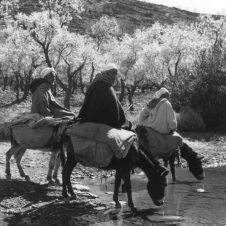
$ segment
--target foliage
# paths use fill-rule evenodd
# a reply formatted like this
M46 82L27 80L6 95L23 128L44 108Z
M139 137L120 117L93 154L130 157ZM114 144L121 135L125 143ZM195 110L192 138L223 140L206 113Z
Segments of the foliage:
M7 23L7 21L11 21L12 17L14 17L14 15L18 12L19 8L19 0L1 0L0 5L0 16L3 17L5 22Z
M201 50L196 58L194 64L192 72L191 70L192 75L196 78L193 84L192 92L190 92L190 106L201 114L208 128L211 129L219 127L220 125L224 125L226 121L225 115L226 105L224 104L226 95L226 85L225 74L224 70L226 62L226 46L225 37L226 17L222 17L216 20L209 16L203 16L200 23L196 27L200 34L206 38L209 43L209 47Z
M198 61L196 66L197 68L197 72L199 75L194 87L194 91L192 94L191 102L191 106L202 114L203 118L207 125L211 128L215 128L226 123L226 119L225 115L226 107L225 101L226 95L226 79L225 74L220 71L222 65L226 63L224 57L225 53L222 54L222 51L216 47L213 48L215 49L211 49L203 54Z
M18 3L8 0L0 3L1 13L7 22L6 27L1 33L0 52L0 84L4 90L9 86L13 88L11 80L17 85L16 94L18 99L22 91L26 97L31 77L47 66L53 66L57 71L57 81L59 86L63 91L65 106L70 107L71 99L75 95L83 95L96 73L103 70L107 64L112 63L116 64L118 68L118 84L120 88L119 99L124 102L128 98L129 105L133 104L133 99L139 90L146 90L153 91L163 86L167 87L171 91L172 104L177 111L187 106L200 113L209 129L226 122L224 115L226 107L223 103L226 96L225 72L226 58L226 21L225 17L214 18L206 15L200 17L196 24L183 24L163 25L158 22L147 28L138 29L132 34L123 34L116 18L107 16L102 17L94 23L86 34L71 33L68 29L68 25L72 18L72 12L78 16L83 9L82 2L78 0L71 1L67 0L39 0L42 7L41 12L35 12L30 15L17 13ZM22 88L21 81L25 84L26 89ZM11 79L7 84L7 78Z
M71 14L73 13L77 14L77 16L84 10L83 8L83 4L81 0L60 0L62 1L56 0L39 0L40 5L41 4L43 12L44 11L48 11L50 14L54 12L58 17L61 26L67 26L72 19L72 18Z
M84 81L85 79L86 85L91 79L91 74L93 73L89 73L90 66L94 61L94 57L98 55L95 50L96 49L95 44L90 38L84 35L77 34L68 32L69 31L65 31L58 34L54 39L52 45L54 50L54 54L52 57L54 63L54 67L58 70L58 81L61 87L65 92L65 98L64 105L69 108L70 106L70 99L72 94L78 85L79 83L83 90ZM86 71L85 75L83 75L82 71Z
M177 115L178 129L180 131L204 131L206 128L206 126L200 114L199 114L190 108L189 107L185 107L187 108L183 108Z
M103 16L91 26L90 36L96 41L98 48L101 48L102 45L105 44L114 37L119 37L121 34L120 27L116 19L107 16Z

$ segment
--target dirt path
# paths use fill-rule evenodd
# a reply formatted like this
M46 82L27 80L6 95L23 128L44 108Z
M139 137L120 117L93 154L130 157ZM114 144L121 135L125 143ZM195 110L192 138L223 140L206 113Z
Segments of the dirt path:
M112 196L114 177L108 177L106 185L104 179L101 184L100 175L100 171L98 171L80 166L75 169L73 175L73 185L76 190L77 187L78 200L63 200L61 197L61 187L49 186L45 185L45 178L47 171L49 154L38 151L34 151L28 150L23 158L22 163L27 173L30 175L32 182L27 182L20 179L16 165L14 160L11 161L12 169L12 180L6 180L4 176L5 162L5 153L9 147L9 143L0 143L0 225L3 226L7 225L12 226L22 225L40 226L52 226L95 225L101 226L110 225L144 225L212 225L221 226L226 225L226 182L225 178L226 172L226 148L224 138L207 142L186 140L188 143L200 153L205 154L206 157L204 161L206 177L203 183L196 180L189 172L186 168L176 168L176 175L178 180L176 183L172 183L170 175L168 178L169 184L167 188L166 203L163 207L155 207L147 193L146 186L147 181L144 175L138 173L132 176L133 200L138 209L138 213L134 216L125 204L122 209L115 209L112 200ZM125 194L120 194L120 200L122 200L122 205L127 200ZM201 188L206 191L199 194L196 190Z

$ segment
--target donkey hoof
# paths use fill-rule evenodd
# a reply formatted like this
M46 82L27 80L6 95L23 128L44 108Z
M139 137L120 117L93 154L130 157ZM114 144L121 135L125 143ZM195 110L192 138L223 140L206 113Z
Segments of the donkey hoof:
M58 186L62 186L62 184L60 180L58 179L55 180L55 185Z
M118 209L122 207L121 206L120 202L116 202L115 207L116 208Z
M55 182L52 180L48 180L48 185L53 186L55 185Z
M63 200L63 202L68 203L70 203L70 197L65 197L61 200Z
M71 199L77 199L77 195L74 193L72 194L71 195Z
M205 158L206 157L200 154L197 154L196 157L196 159L201 160Z
M30 177L27 175L24 176L26 181L30 181Z
M69 197L67 192L63 191L62 194L63 198L68 198Z
M203 180L205 177L205 175L203 174L199 174L194 176L199 180Z
M137 213L137 208L133 206L131 207L130 207L132 212L135 213Z
M6 179L11 180L11 174L7 174L6 177Z

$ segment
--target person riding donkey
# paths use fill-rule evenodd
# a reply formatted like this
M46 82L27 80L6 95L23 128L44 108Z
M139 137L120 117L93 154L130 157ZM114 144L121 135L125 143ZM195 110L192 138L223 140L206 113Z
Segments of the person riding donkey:
M166 88L162 88L156 92L153 99L143 108L139 115L139 125L145 127L146 131L146 140L150 148L152 153L156 156L164 158L167 154L169 156L174 153L175 153L176 149L180 150L181 157L185 159L188 163L190 170L196 178L201 180L205 177L202 172L199 174L193 172L197 169L192 166L195 161L199 162L203 157L194 151L184 142L182 137L176 132L177 128L177 121L175 113L171 104L169 100L170 98L170 93Z
M49 163L49 168L47 176L48 181L52 182L52 172L54 168L53 178L58 182L57 173L60 164L59 151L60 146L59 144L63 133L69 124L73 121L75 114L57 103L51 91L51 88L55 81L56 71L51 67L47 67L42 70L40 74L36 75L30 86L30 90L32 95L32 99L31 112L26 112L18 116L12 121L10 129L11 133L11 147L6 154L6 172L7 178L11 178L10 168L10 164L9 160L13 154L16 158L17 164L21 176L29 180L29 176L25 174L20 164L21 159L27 149L40 149L52 151Z
M54 68L52 67L47 67L42 70L40 74L37 74L30 86L30 90L32 94L32 100L31 113L37 113L46 118L47 118L47 122L51 122L58 124L59 130L58 128L56 135L55 133L55 137L58 137L57 140L61 140L61 135L64 131L68 125L68 121L72 121L75 117L75 114L68 109L62 106L58 103L53 95L51 90L55 82L56 76L56 72ZM50 159L50 165L53 165L53 161L56 161L55 158L59 158L59 156L55 154L56 157L52 157L52 161ZM55 145L58 150L59 146L58 141ZM57 162L61 161L59 160L57 159ZM40 126L43 123L41 122ZM51 170L50 168L49 166L49 170Z

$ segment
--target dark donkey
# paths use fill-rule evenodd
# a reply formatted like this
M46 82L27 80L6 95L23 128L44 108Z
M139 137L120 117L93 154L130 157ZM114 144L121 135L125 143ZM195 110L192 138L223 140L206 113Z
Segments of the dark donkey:
M193 176L199 180L205 179L204 178L205 176L202 165L202 161L203 156L198 156L197 153L192 150L187 144L183 142L183 146L181 147L180 148L180 153L182 158L185 159L188 165L189 170L193 175ZM135 129L136 132L139 138L139 144L140 148L144 151L145 154L151 158L150 153L150 151L148 147L147 137L147 133L145 127L141 126L137 126ZM176 155L176 151L178 150L175 150L175 154L174 152L169 158L170 167L172 175L173 181L176 181L174 163Z
M130 210L136 211L132 198L130 171L135 167L138 167L142 169L146 175L148 179L147 189L149 194L152 199L154 204L158 206L163 205L163 201L165 194L165 188L167 185L167 180L166 176L159 176L159 175L154 168L154 164L151 161L143 152L143 151L133 145L130 148L128 153L126 157L122 159L118 159L115 157L113 157L110 163L107 167L101 169L105 170L114 169L116 170L115 180L115 184L113 198L116 204L116 207L121 207L120 203L118 199L119 188L121 183L121 179L123 179L125 183L127 193L128 201L128 206L132 209ZM66 163L63 164L62 177L63 185L63 189L62 194L64 197L68 197L68 191L72 197L76 197L71 184L70 177L73 169L79 161L74 153L73 146L69 139L67 147L67 158ZM61 155L62 163L65 162L64 155Z

